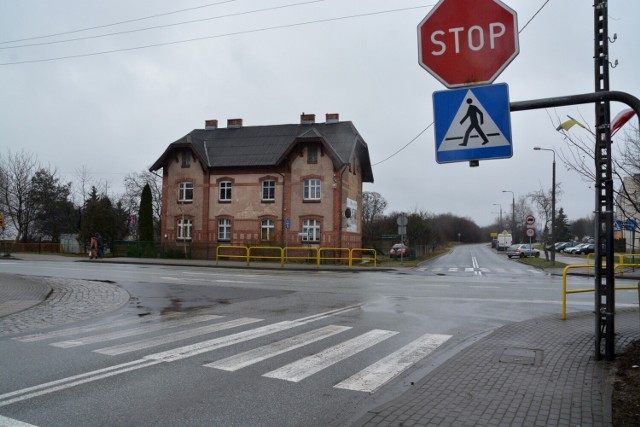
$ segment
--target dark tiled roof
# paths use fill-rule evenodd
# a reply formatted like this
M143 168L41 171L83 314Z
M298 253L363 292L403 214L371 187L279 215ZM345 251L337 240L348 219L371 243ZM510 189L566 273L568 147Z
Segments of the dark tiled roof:
M196 129L170 145L165 152L150 169L157 170L163 166L166 155L175 148L190 146L201 160L210 168L233 167L270 167L278 165L283 159L284 155L294 146L297 140L308 138L320 138L326 143L337 164L344 165L348 164L355 150L362 166L364 182L374 182L367 146L351 122L347 122L287 125L253 126L236 128Z

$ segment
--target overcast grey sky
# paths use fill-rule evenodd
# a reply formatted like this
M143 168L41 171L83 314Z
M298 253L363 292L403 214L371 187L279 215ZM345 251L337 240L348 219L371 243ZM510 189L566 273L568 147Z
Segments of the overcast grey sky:
M174 140L203 125L206 119L216 119L225 127L227 118L244 118L244 126L297 123L302 112L316 114L317 121L324 121L324 113L339 113L341 120L351 120L369 145L375 181L364 189L379 192L389 203L388 212L422 210L436 214L451 212L488 226L497 216L500 204L504 212L511 209L511 194L501 190L512 190L517 198L542 188L550 189L552 153L533 151L534 145L558 150L566 143L548 117L582 116L592 128L595 114L591 105L512 113L513 158L484 161L475 169L466 163L436 164L433 127L396 155L388 158L412 140L433 121L432 93L446 88L418 65L417 26L437 1L397 0L305 0L187 0L179 2L160 0L0 0L0 115L0 153L25 149L72 181L76 170L86 165L96 180L109 182L109 192L120 192L124 175L148 168ZM550 0L519 35L520 53L495 82L508 84L512 101L594 92L592 0ZM638 54L640 1L614 0L609 2L609 31L618 38L610 47L610 59L620 64L611 70L610 88L640 96L640 59ZM564 208L570 220L588 216L594 209L593 185L559 164L557 175L564 192L557 206ZM547 0L503 1L517 12L520 30ZM194 10L53 37L7 42L111 24L188 8ZM172 24L195 20L200 22L54 44L42 43ZM294 4L299 5L226 17L222 16ZM133 48L195 39L199 40L140 49ZM627 106L612 103L612 117ZM87 54L91 56L24 63ZM575 126L570 133L587 132Z

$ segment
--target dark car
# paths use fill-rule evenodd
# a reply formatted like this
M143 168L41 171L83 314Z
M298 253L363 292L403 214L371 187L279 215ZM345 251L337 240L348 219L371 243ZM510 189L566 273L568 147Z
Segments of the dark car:
M587 254L594 253L595 251L595 245L594 243L590 243L585 246L583 246L576 252L582 254Z
M394 246L390 249L389 256L392 258L398 258L403 257L405 258L409 256L409 249L405 244L401 243L399 243L392 245Z

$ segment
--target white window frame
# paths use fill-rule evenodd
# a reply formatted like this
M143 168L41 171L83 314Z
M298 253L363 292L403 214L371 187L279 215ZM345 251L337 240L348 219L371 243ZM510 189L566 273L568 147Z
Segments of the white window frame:
M321 180L317 178L304 179L303 194L303 200L321 200Z
M275 199L275 195L276 181L274 180L266 180L262 181L262 187L261 200L264 201L274 201Z
M261 241L270 241L274 239L275 235L275 223L273 219L263 219L261 222Z
M178 184L178 202L182 203L191 202L193 201L193 183L188 181L183 181Z
M188 240L192 240L192 219L179 219L177 223L177 240L181 240L183 241Z
M306 219L308 220L303 220L302 229L303 234L302 239L304 241L313 241L315 242L320 241L320 236L321 224L320 220L312 219Z
M227 202L232 200L232 181L220 181L218 185L219 187L219 199L217 200Z
M218 220L218 241L230 241L231 239L231 220L227 218L223 218Z

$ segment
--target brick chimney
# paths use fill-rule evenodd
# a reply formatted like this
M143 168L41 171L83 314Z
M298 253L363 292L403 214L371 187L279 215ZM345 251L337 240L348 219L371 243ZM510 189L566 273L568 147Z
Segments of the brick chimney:
M241 128L243 125L243 119L241 118L238 118L234 119L228 119L227 122L227 128Z
M210 130L217 129L218 125L218 120L214 119L210 119L212 120L206 120L205 123L205 129Z
M300 117L300 123L304 125L314 124L315 122L315 114L308 114L302 113Z
M339 114L337 113L327 113L326 116L326 122L327 124L338 123L339 121Z

